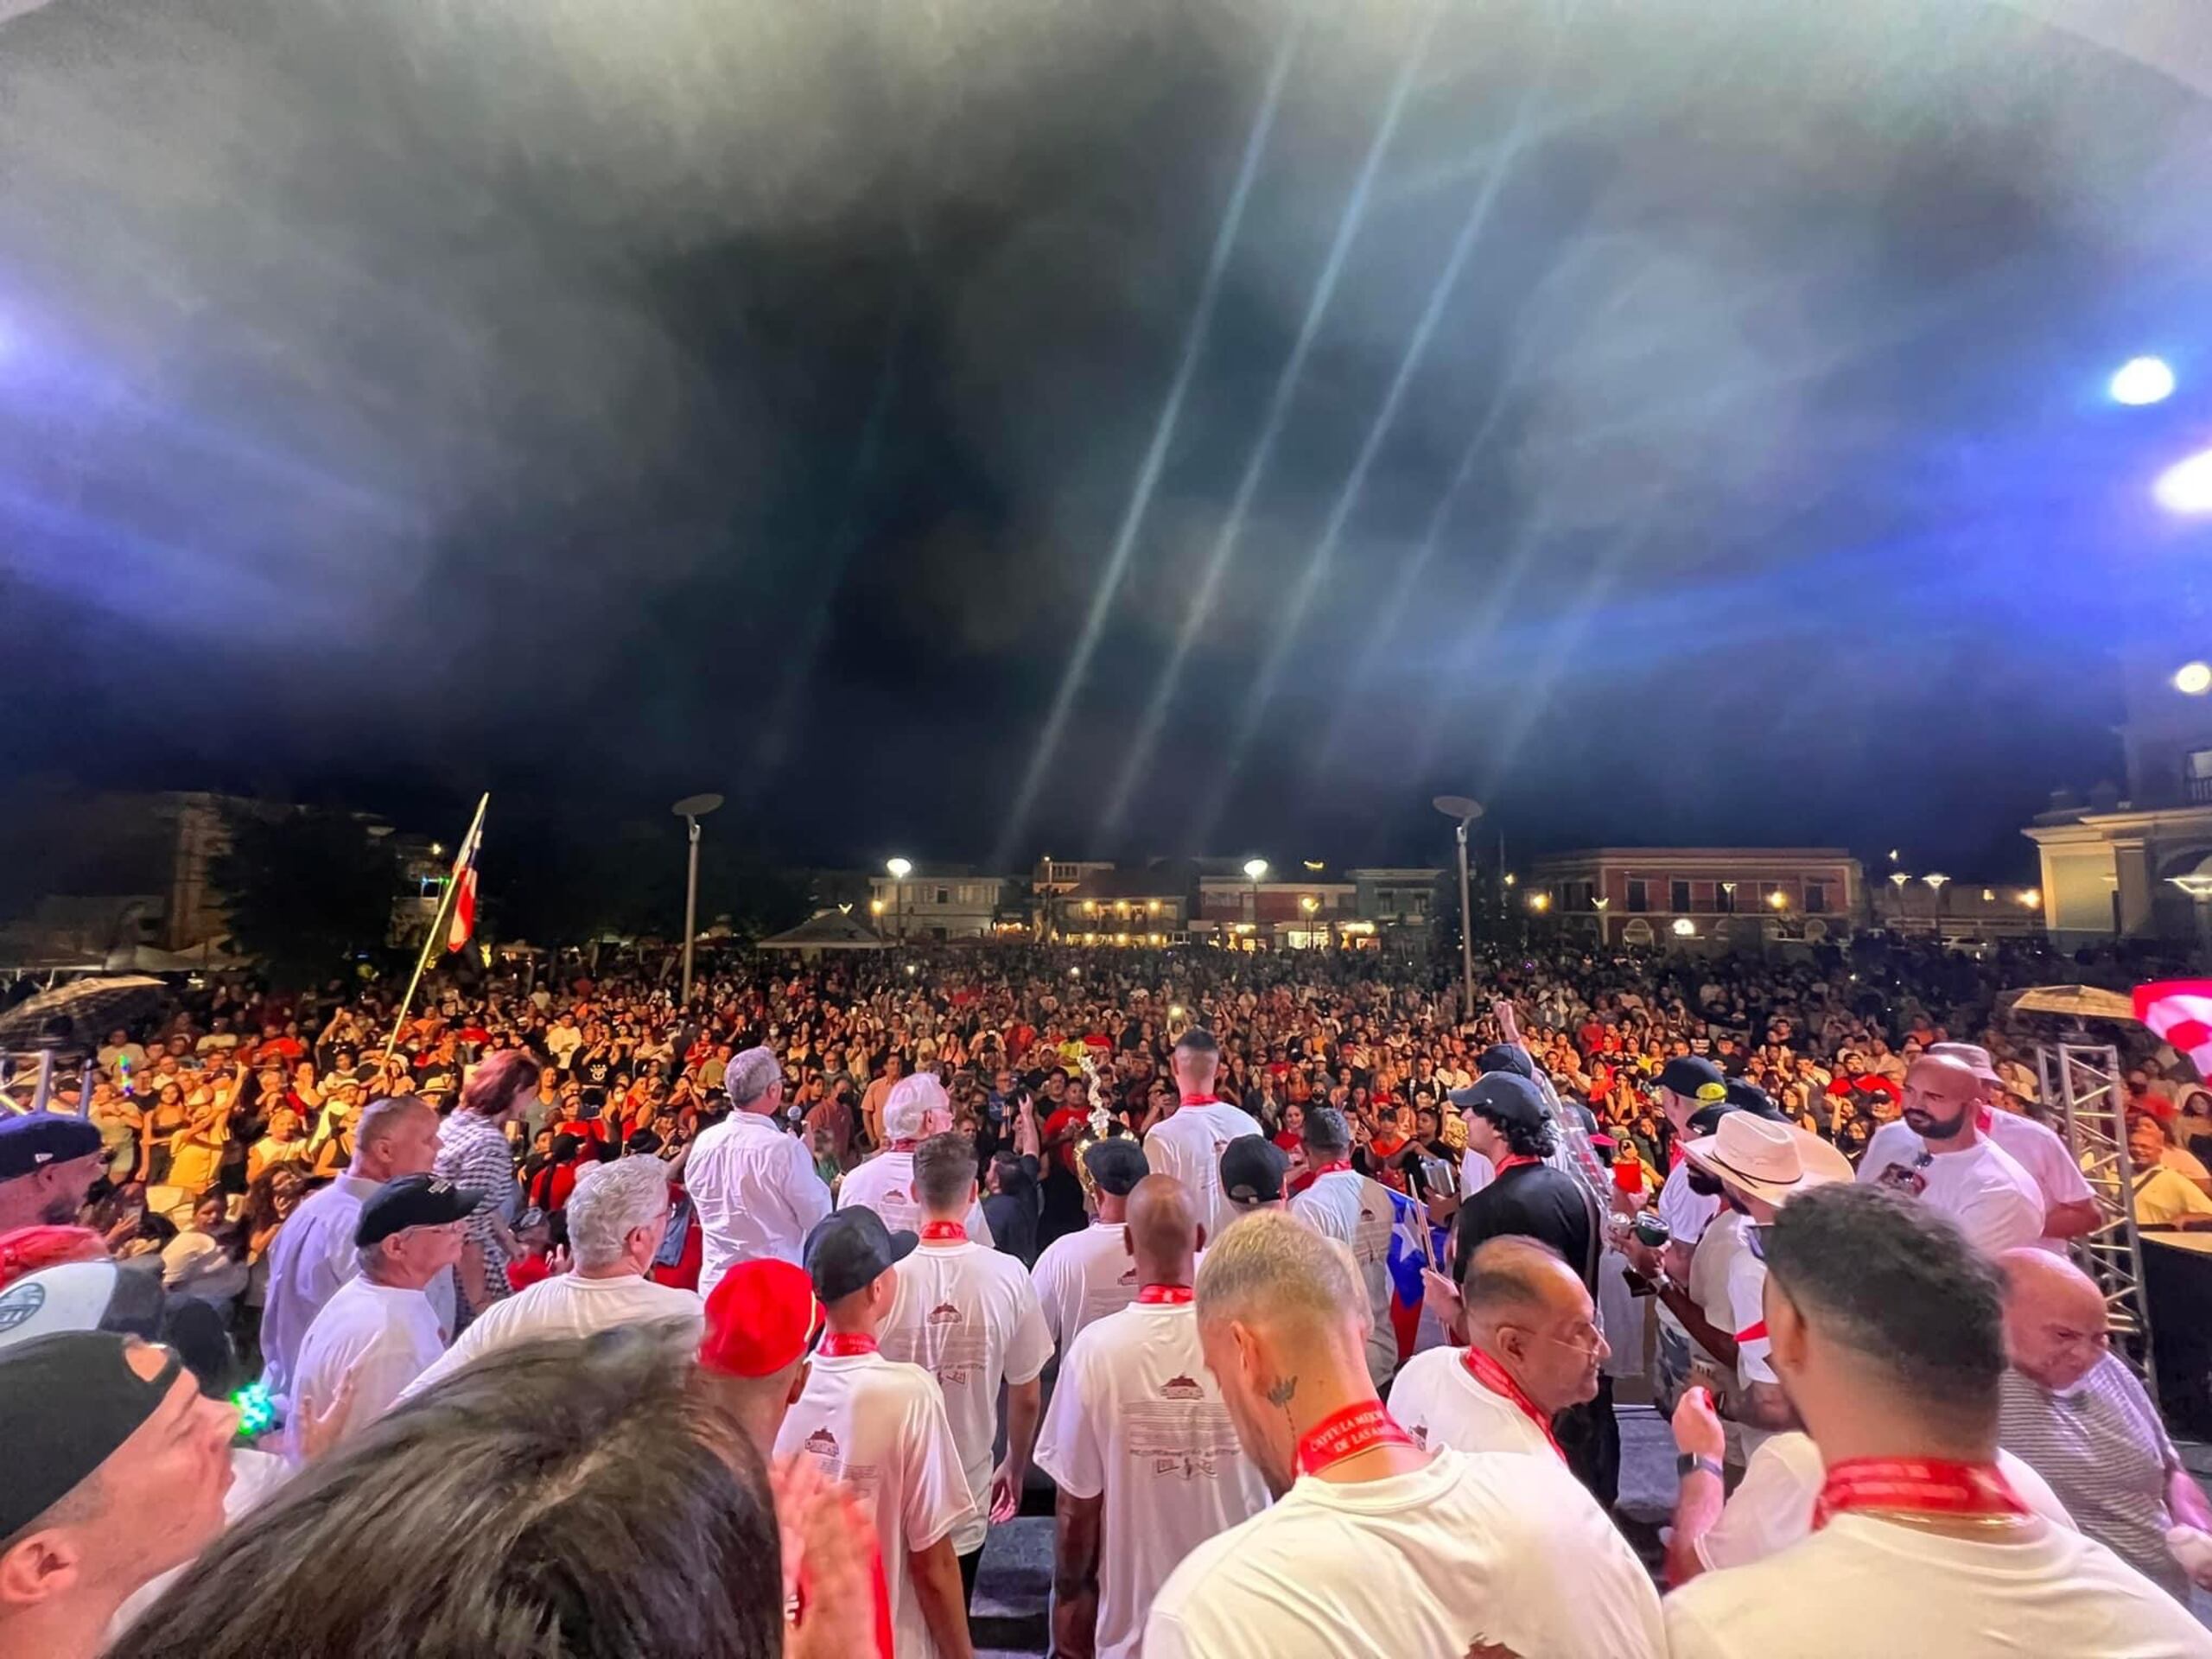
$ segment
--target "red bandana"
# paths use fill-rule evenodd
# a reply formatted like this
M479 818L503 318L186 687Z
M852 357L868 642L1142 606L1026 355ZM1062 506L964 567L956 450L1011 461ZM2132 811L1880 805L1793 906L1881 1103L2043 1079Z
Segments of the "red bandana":
M1146 1285L1140 1289L1136 1300L1141 1305L1184 1306L1191 1304L1194 1298L1194 1291L1191 1287L1160 1285Z
M1510 1402L1539 1427L1548 1442L1564 1462L1566 1455L1554 1435L1551 1421L1497 1359L1471 1344L1463 1351L1463 1363L1470 1375L1484 1387Z
M1379 1400L1370 1400L1339 1410L1313 1427L1299 1442L1296 1462L1300 1474L1315 1474L1380 1445L1414 1446L1413 1439L1396 1423Z
M930 1221L923 1224L919 1230L920 1242L926 1243L964 1242L968 1236L963 1223L944 1221Z
M1937 1460L1876 1459L1847 1459L1829 1467L1814 1512L1813 1525L1816 1531L1836 1515L1858 1510L1959 1516L2026 1516L2031 1512L1996 1466Z
M817 1352L821 1357L837 1357L866 1355L878 1351L879 1344L877 1338L870 1334L850 1332L832 1332L824 1336Z
M1315 1179L1332 1173L1350 1170L1352 1166L1348 1160L1338 1160L1313 1168L1309 1173Z
M1217 1096L1185 1093L1180 1096L1180 1103L1185 1106L1199 1106L1217 1103L1218 1100Z
M1499 1176L1516 1167L1538 1165L1542 1161L1535 1157L1520 1154L1510 1154L1495 1164L1495 1173Z

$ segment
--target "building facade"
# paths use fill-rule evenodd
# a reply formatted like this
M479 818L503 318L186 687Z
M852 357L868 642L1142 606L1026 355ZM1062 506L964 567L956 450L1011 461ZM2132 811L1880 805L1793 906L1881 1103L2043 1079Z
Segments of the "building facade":
M1517 887L1532 923L1548 923L1567 931L1585 933L1600 944L1759 947L1779 938L1814 942L1847 935L1865 915L1861 866L1840 849L1598 849L1554 855L1535 860Z
M966 867L949 867L935 872L916 868L901 880L885 874L870 877L870 924L886 938L944 940L995 937L1002 923L1020 920L1014 899L1015 881L1012 877L979 874Z

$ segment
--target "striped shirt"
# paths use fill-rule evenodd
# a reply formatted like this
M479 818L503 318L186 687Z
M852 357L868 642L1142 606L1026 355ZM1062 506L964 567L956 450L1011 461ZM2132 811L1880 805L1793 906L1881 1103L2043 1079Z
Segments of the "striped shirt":
M512 1293L505 1274L506 1256L494 1228L494 1217L502 1215L516 1187L515 1163L512 1149L502 1129L479 1114L456 1109L442 1124L433 1173L463 1190L485 1195L486 1202L466 1221L466 1236L480 1250L485 1268L481 1285L462 1284L464 1305L474 1310Z
M1999 1444L2043 1476L2084 1534L2107 1546L2132 1567L2185 1603L2189 1599L2188 1580L2163 1541L2171 1521L2165 1497L2169 1476L2179 1466L2177 1454L2140 1382L2120 1359L2107 1352L2073 1389L2056 1395L2014 1370L2002 1377Z

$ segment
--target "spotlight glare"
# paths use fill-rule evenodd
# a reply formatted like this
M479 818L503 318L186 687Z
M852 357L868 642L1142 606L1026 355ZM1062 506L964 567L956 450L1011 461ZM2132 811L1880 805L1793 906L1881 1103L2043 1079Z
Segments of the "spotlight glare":
M2158 357L2142 356L2130 359L2113 373L2108 385L2109 394L2114 402L2129 406L2143 406L2158 404L2171 396L2176 387L2176 378L2171 366Z
M2172 683L2176 690L2184 695L2194 696L2202 696L2212 690L2212 665L2202 661L2190 661L2177 670L2172 677Z
M2212 514L2212 450L2206 450L2176 463L2159 476L2154 486L2154 497L2165 510L2179 514Z

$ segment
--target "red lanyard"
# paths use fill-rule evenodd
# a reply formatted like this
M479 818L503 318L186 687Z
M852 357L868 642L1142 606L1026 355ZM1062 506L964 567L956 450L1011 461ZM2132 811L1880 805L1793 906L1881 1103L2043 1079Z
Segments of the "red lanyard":
M1873 1459L1849 1459L1829 1466L1814 1511L1813 1526L1816 1531L1838 1514L1863 1510L1959 1516L2026 1516L2031 1512L1996 1466L1938 1460Z
M1332 1173L1351 1170L1352 1166L1348 1160L1338 1160L1313 1167L1309 1173L1315 1179Z
M1465 1368L1478 1383L1514 1405L1540 1428L1548 1442L1564 1462L1566 1455L1554 1437L1551 1422L1522 1387L1491 1355L1471 1345L1462 1353Z
M1183 1094L1180 1097L1180 1104L1186 1106L1203 1106L1218 1103L1218 1096L1188 1094Z
M963 1223L944 1221L925 1222L919 1229L919 1239L924 1243L964 1242L968 1236Z
M1520 1154L1510 1154L1495 1164L1495 1173L1499 1176L1516 1167L1539 1165L1542 1160L1533 1156Z
M1301 1474L1316 1474L1380 1445L1414 1446L1412 1437L1396 1423L1379 1400L1370 1400L1343 1408L1314 1427L1300 1440L1297 1450L1297 1471Z
M1140 1289L1136 1300L1141 1305L1184 1306L1191 1304L1194 1298L1194 1291L1191 1287L1160 1285L1146 1285Z
M877 1338L872 1334L848 1332L831 1332L824 1336L817 1350L820 1357L836 1357L860 1356L877 1352L880 1345Z

